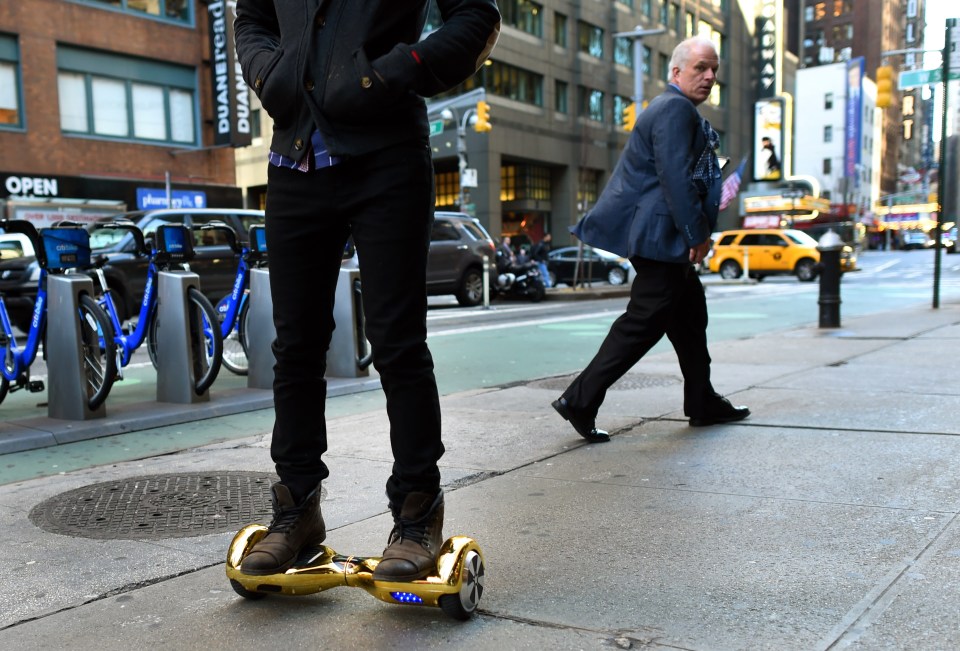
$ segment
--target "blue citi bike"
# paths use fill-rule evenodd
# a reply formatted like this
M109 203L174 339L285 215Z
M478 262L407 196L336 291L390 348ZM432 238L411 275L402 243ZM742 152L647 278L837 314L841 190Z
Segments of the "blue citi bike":
M101 258L94 261L92 271L101 290L96 300L108 317L113 341L115 345L117 375L122 379L122 369L128 365L135 351L145 343L150 360L156 369L162 364L162 354L157 345L160 320L158 305L158 272L187 267L192 256L192 236L189 229L180 224L162 224L150 240L145 239L143 232L133 222L117 220L95 224L94 229L115 229L129 232L134 240L135 255L147 258L146 281L135 326L131 329L125 328L120 318L118 309L102 269L107 259ZM220 332L217 314L209 299L197 288L191 286L188 290L188 322L193 363L194 390L198 395L204 393L215 381L221 366L223 341Z
M242 376L248 375L249 367L247 351L248 345L247 334L249 330L249 275L250 269L266 267L267 255L265 228L261 223L250 226L248 245L239 243L235 230L223 221L212 221L193 228L199 231L221 231L230 247L238 257L238 265L231 292L220 300L216 306L223 343L222 364L232 373Z
M47 314L47 280L49 274L64 274L73 272L89 263L90 256L89 233L78 224L63 221L55 227L42 229L39 233L31 222L24 220L4 220L0 224L5 231L25 234L33 243L40 272L38 280L37 295L26 339L22 346L14 332L5 303L0 295L0 320L2 327L0 334L0 346L3 352L3 362L0 374L0 403L9 392L25 389L30 392L44 391L44 381L30 378L30 369L46 336ZM107 398L116 376L116 344L101 334L112 331L109 318L93 297L86 293L80 293L78 311L82 366L84 373L87 406L92 410L99 408Z

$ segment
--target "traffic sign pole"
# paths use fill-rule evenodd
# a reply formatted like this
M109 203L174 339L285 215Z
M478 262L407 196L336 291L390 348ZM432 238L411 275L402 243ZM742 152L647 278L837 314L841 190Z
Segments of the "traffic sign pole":
M932 308L939 308L942 243L942 226L944 222L944 203L946 185L956 182L950 177L950 173L946 166L946 159L945 152L948 142L947 131L948 119L948 91L950 76L950 71L955 58L960 58L960 48L954 39L954 31L960 38L960 29L955 30L957 19L947 19L946 23L944 45L942 56L942 77L944 81L942 97L941 130L941 144L939 154L936 231L935 236L935 257Z

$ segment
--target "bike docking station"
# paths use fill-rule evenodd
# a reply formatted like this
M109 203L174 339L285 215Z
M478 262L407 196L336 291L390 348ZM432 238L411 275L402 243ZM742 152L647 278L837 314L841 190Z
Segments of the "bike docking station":
M381 558L343 555L322 544L306 548L289 569L281 573L259 576L244 574L241 569L242 561L254 545L267 534L267 526L252 524L240 529L231 543L227 554L226 574L235 592L246 599L255 600L271 595L307 595L342 586L361 588L378 599L391 604L439 607L450 617L461 620L468 620L476 610L483 592L485 568L482 552L475 541L466 536L455 536L446 540L441 547L435 572L422 579L408 582L374 581L373 574Z
M326 377L331 378L346 378L350 379L368 377L372 356L368 351L364 328L360 275L359 269L348 259L342 263L335 291L334 320L335 324L326 358ZM273 310L268 268L251 268L248 323L245 333L249 367L247 388L272 389L274 357L272 350L272 344L276 335L273 320ZM250 228L250 253L258 262L266 258L267 247L263 226L256 225Z
M107 416L102 401L94 410L89 407L88 379L83 360L85 342L79 319L81 296L94 296L94 284L89 276L77 274L49 274L47 278L47 325L45 349L47 362L48 417L56 419L71 420L91 420ZM61 271L89 265L91 256L88 232L79 227L43 229L40 233L47 269L53 271Z
M158 362L157 367L157 402L192 404L210 401L209 391L198 392L194 389L197 377L201 374L208 362L204 353L205 340L203 336L195 337L193 333L203 333L205 328L202 317L191 310L189 295L191 287L200 290L200 279L196 273L183 270L160 270L157 275L158 290L157 337ZM188 263L193 255L193 233L186 227L179 224L163 224L156 230L157 260L162 263ZM207 328L213 337L220 335L215 324L207 324Z
M372 361L372 354L368 352L364 326L360 272L352 256L342 262L335 291L334 317L335 325L327 355L327 375L346 378L369 377L369 366ZM352 253L352 243L347 249Z
M245 330L248 365L247 388L272 389L274 376L273 369L275 361L272 346L275 336L275 330L272 311L273 307L270 283L269 270L260 266L267 258L267 249L265 229L262 225L253 225L249 232L249 257L252 265L249 274L250 291L249 296L248 326Z

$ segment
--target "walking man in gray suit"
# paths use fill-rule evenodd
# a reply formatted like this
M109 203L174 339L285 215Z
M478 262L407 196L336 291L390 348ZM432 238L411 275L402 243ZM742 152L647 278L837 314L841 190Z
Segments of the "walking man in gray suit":
M743 420L751 413L747 407L736 407L715 392L710 380L710 359L706 341L707 311L703 287L693 265L702 262L712 244L710 237L716 226L721 188L719 163L716 154L719 136L695 108L711 95L720 61L715 45L709 39L695 37L682 41L672 53L669 85L640 115L611 178L593 209L570 230L584 243L628 257L637 271L626 312L615 321L593 360L552 405L589 442L609 441L608 433L596 427L595 419L608 389L666 334L676 351L684 380L684 411L692 427Z

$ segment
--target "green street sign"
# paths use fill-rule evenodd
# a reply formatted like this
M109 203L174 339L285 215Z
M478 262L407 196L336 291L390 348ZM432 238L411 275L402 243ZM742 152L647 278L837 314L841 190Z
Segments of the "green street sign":
M430 121L430 137L440 135L444 132L444 121Z
M900 72L898 78L898 90L903 90L920 86L940 83L942 80L942 67L937 69L904 71ZM951 70L949 74L949 79L951 81L960 79L960 70Z

